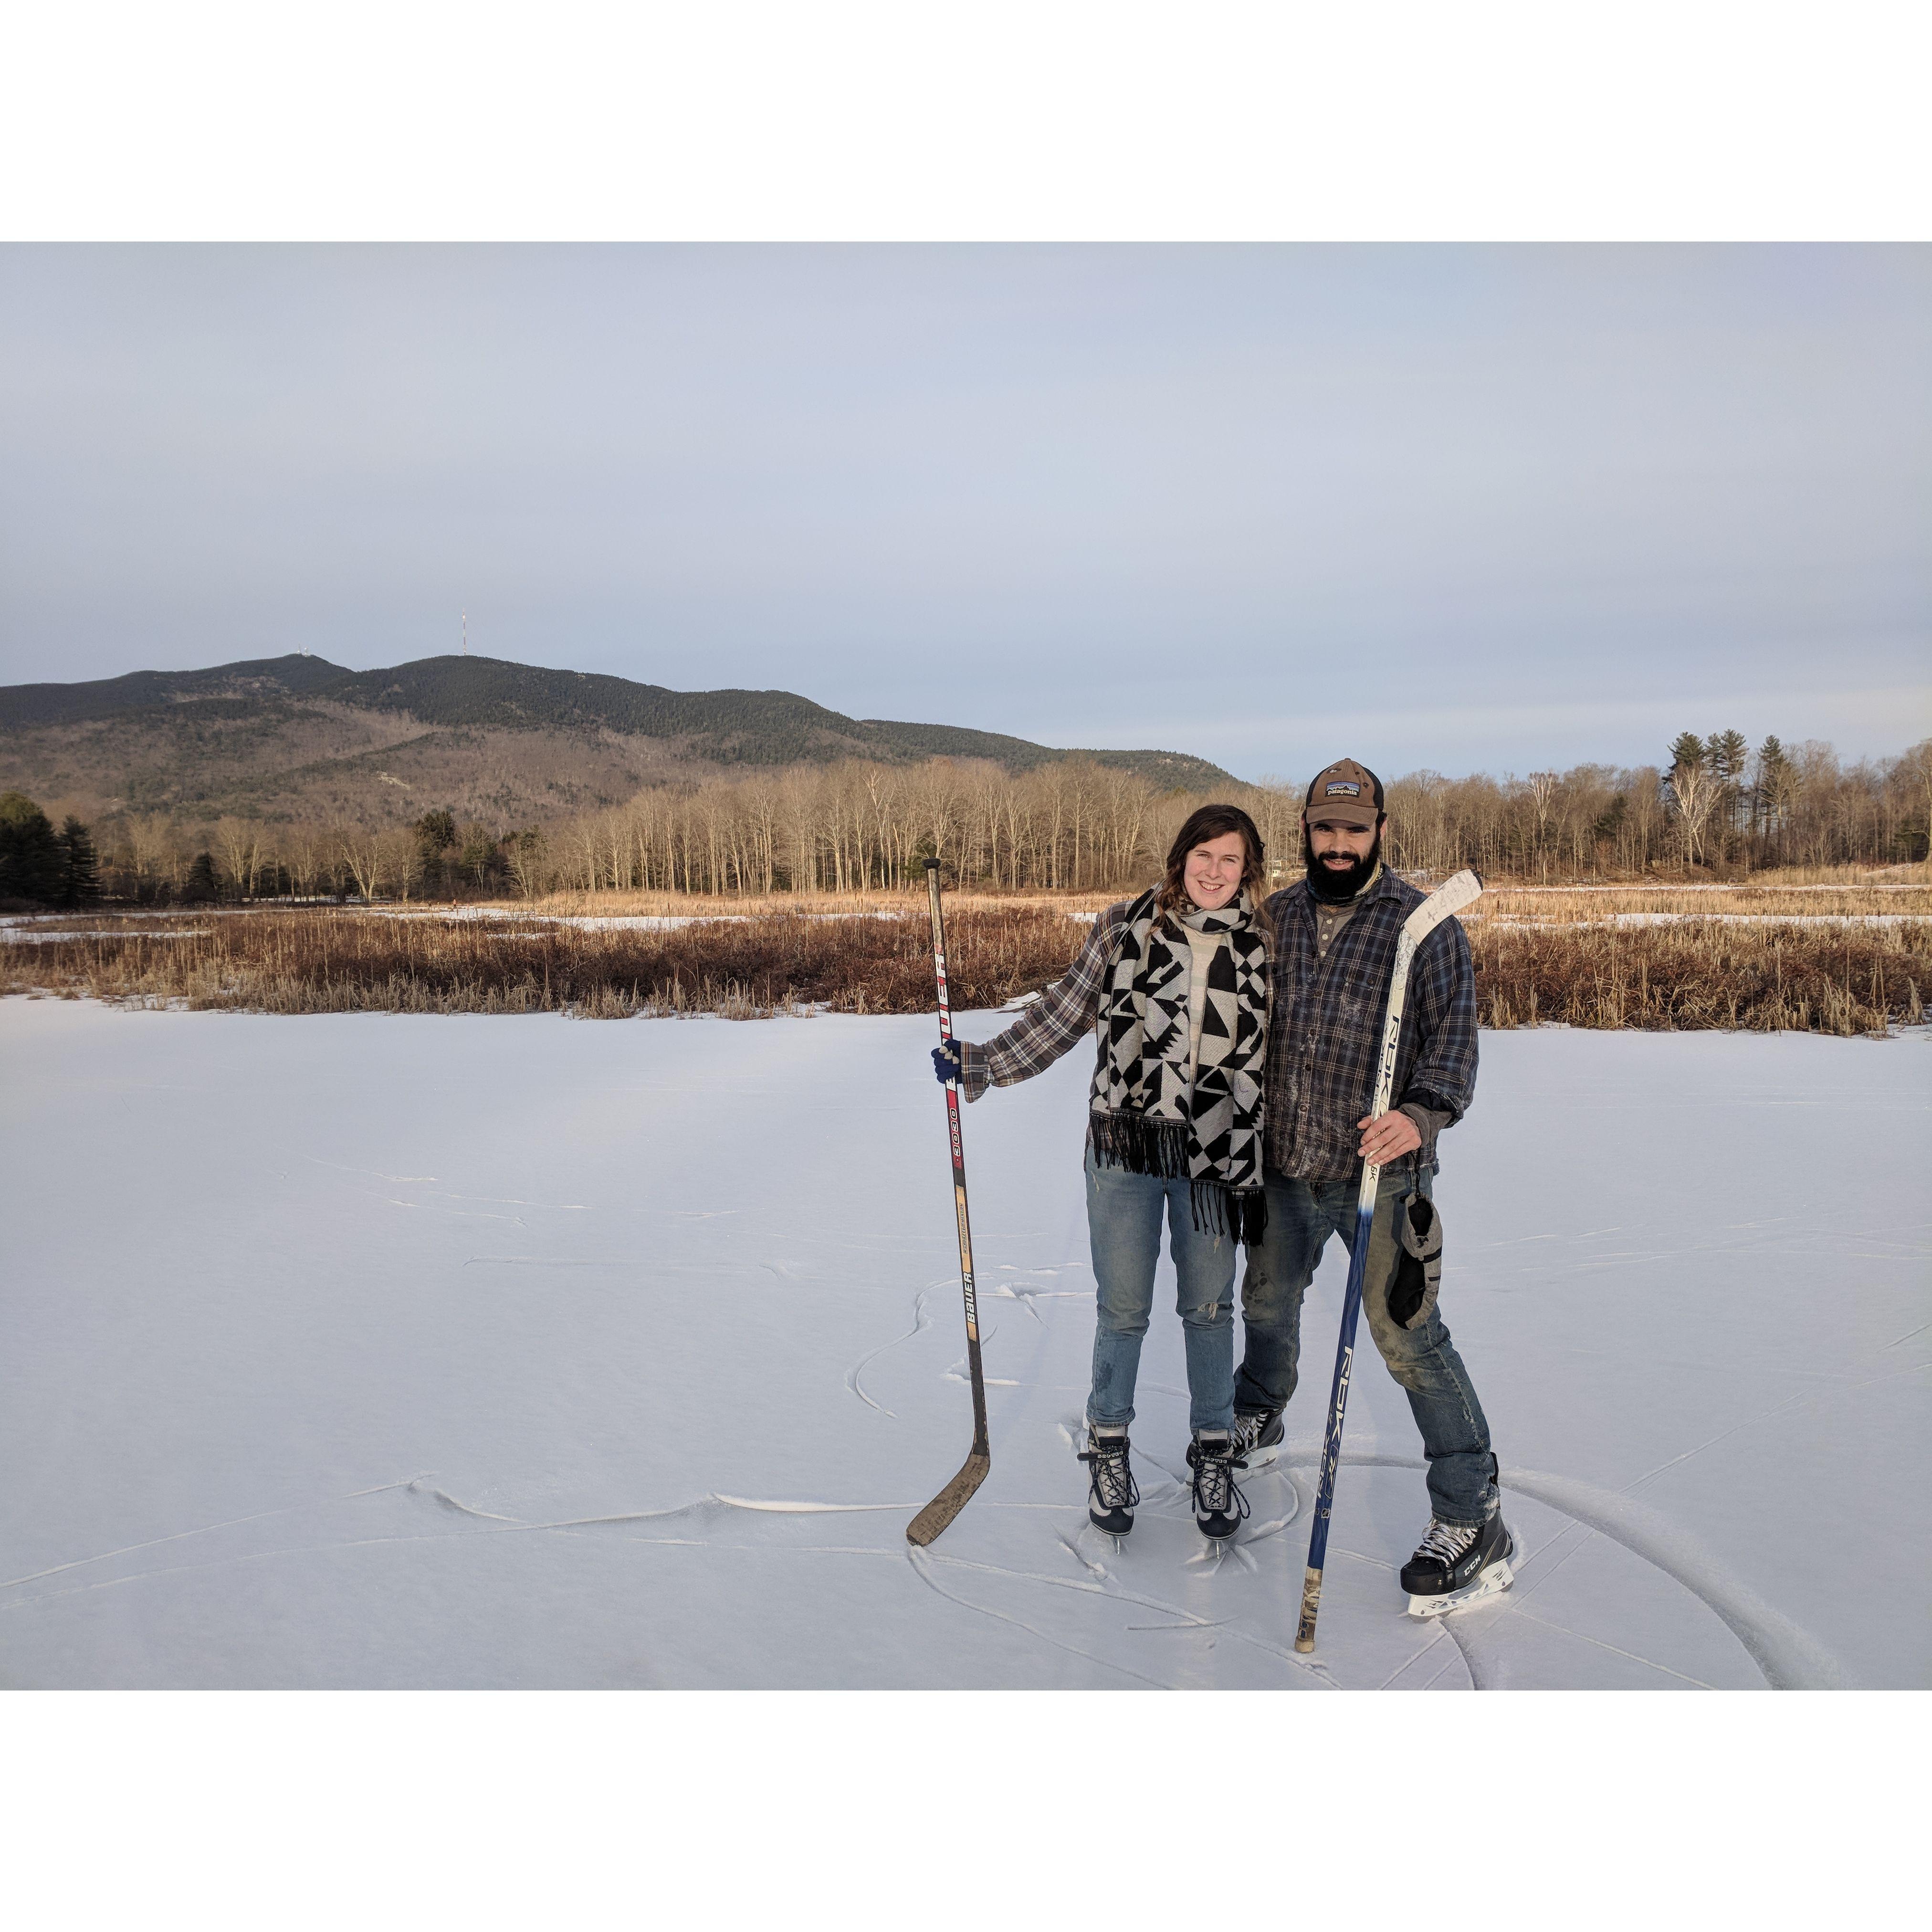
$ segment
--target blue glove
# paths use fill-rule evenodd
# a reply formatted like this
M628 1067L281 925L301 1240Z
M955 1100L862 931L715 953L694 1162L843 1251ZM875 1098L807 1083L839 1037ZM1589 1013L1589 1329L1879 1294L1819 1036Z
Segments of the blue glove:
M938 1080L942 1085L963 1079L963 1067L956 1041L933 1049L932 1055Z

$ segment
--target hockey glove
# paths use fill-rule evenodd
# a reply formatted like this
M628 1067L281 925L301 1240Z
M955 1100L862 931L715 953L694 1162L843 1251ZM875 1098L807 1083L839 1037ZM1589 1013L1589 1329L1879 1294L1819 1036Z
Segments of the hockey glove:
M932 1056L938 1082L943 1085L963 1080L963 1069L956 1042L949 1042L943 1046L932 1049Z
M1432 1315L1438 1301L1442 1267L1442 1234L1441 1218L1432 1200L1418 1193L1402 1203L1396 1222L1400 1240L1396 1266L1388 1290L1388 1312L1399 1327L1411 1330L1420 1326Z

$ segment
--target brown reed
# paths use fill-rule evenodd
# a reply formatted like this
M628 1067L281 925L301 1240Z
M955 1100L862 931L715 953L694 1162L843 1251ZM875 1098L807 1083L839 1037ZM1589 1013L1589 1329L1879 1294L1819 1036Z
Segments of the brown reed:
M929 935L923 908L826 917L788 910L734 919L713 916L671 928L597 930L528 915L489 920L311 908L151 918L56 918L48 930L75 936L0 946L0 991L270 1012L568 1012L587 1018L706 1012L745 1018L815 1010L855 1013L931 1012L934 1000ZM1658 925L1621 926L1586 911L1548 917L1514 904L1469 923L1481 1022L1499 1028L1551 1023L1595 1028L1798 1030L1850 1036L1922 1022L1932 977L1932 924L1736 924L1694 916ZM1064 972L1089 928L1049 902L956 902L947 921L952 1000L959 1011L990 1009L1046 986Z
M44 944L8 945L0 956L0 992L54 992L146 1004L290 1013L373 1010L423 1012L570 1012L586 1017L625 1017L639 1013L715 1012L742 1018L814 1008L847 1012L926 1012L934 1003L930 932L925 919L904 916L818 917L790 912L737 920L712 918L668 929L589 929L540 919L462 920L308 908L171 920L91 921L98 929ZM994 913L965 905L948 913L949 971L953 1004L962 1010L998 1005L1064 973L1086 928L1052 907L1008 908Z
M1479 923L1472 933L1481 1024L1501 1028L1553 1023L1591 1028L1814 1031L1842 1036L1883 1034L1889 1023L1922 1024L1923 989L1932 986L1932 926L1732 926L1689 918L1676 923L1634 927Z

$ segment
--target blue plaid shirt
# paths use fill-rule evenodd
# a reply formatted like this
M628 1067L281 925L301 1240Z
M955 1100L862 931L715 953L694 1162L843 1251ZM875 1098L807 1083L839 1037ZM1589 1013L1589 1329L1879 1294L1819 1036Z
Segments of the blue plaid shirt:
M1317 1183L1346 1180L1358 1171L1359 1120L1370 1111L1393 959L1402 923L1426 895L1384 869L1331 943L1325 958L1318 958L1314 899L1304 879L1264 902L1276 938L1266 1102L1266 1166L1288 1177ZM1390 1104L1408 1103L1459 1120L1472 1098L1478 1066L1477 1013L1472 952L1459 921L1447 919L1420 946L1413 962ZM1394 1166L1437 1166L1434 1133L1426 1132L1422 1147Z
M982 1044L957 1040L962 1066L962 1089L969 1102L980 1098L990 1085L1011 1085L1040 1074L1094 1029L1116 933L1132 901L1120 901L1098 916L1068 973L1024 1008L1018 1020L995 1038Z

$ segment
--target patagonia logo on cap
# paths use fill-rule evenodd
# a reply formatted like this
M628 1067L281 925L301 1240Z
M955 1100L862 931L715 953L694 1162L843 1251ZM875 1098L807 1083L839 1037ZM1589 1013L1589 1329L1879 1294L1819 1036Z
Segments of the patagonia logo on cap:
M1345 795L1354 797L1359 797L1362 788L1358 783L1346 781L1335 781L1329 783L1324 788L1324 796L1328 796Z

